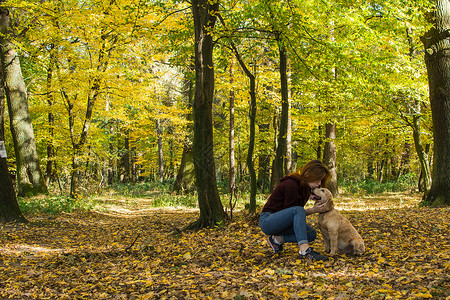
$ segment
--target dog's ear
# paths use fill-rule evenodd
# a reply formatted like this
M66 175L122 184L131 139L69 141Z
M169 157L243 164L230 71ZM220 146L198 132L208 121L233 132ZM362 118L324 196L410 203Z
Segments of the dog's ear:
M332 210L334 207L333 197L331 192L327 189L325 189L326 201L325 201L327 209L330 210Z

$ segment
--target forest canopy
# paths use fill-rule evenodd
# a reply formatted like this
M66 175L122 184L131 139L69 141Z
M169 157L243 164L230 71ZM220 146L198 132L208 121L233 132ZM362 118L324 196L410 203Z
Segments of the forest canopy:
M332 142L336 145L337 177L341 183L372 179L381 182L402 178L418 182L421 177L421 158L430 164L433 147L431 113L421 37L431 26L427 18L432 6L426 1L409 2L393 0L376 2L356 1L220 1L220 20L211 31L214 43L215 88L213 105L214 153L218 181L228 181L230 172L229 143L230 97L234 98L236 176L238 187L244 190L250 180L246 160L249 145L250 107L249 80L237 59L236 52L254 76L256 85L256 137L253 155L260 190L267 193L280 129L282 99L279 70L280 65L279 46L283 46L287 53L290 115L289 152L292 162L285 172L293 171L308 160L323 157L325 144L331 140L325 136L325 124L334 124L337 132ZM183 1L17 1L4 1L11 17L11 28L6 37L15 47L20 57L23 76L28 90L28 102L41 164L51 191L68 191L75 174L79 180L76 195L89 194L116 182L157 181L174 180L178 173L183 154L192 142L192 106L194 35L190 3ZM10 172L14 173L14 148L7 121L5 137ZM416 150L418 141L424 146L420 154Z

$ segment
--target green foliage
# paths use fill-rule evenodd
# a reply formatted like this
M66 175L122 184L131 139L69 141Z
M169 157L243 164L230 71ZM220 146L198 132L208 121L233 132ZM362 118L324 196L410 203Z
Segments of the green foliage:
M169 180L163 182L155 181L147 181L139 182L135 184L128 183L128 184L121 183L117 183L110 186L109 190L115 194L122 195L128 197L143 197L156 194L161 194L170 192L173 185L173 181Z
M356 194L379 194L387 192L405 192L413 190L416 188L417 184L416 178L410 174L406 174L401 176L397 179L379 183L381 182L370 178L365 179L361 181L353 182L349 181L341 183L342 189L349 193Z
M378 162L388 157L400 160L407 144L413 150L411 120L420 115L420 134L424 144L432 147L431 118L428 97L426 70L421 53L423 48L419 38L429 25L424 19L430 9L426 1L407 2L394 0L371 3L360 1L290 1L289 5L278 1L221 1L221 16L225 23L217 22L214 33L215 95L213 113L216 169L224 183L229 172L228 146L229 97L232 91L235 98L235 156L241 178L248 176L246 161L249 138L249 82L226 42L232 40L244 60L256 77L257 109L254 157L255 166L268 171L274 155L280 107L279 59L275 37L278 33L289 53L292 133L292 149L298 156L298 166L317 155L318 149L323 149L325 123L331 121L337 124L337 157L340 175L354 181L365 177L367 162ZM189 89L194 73L192 69L194 36L190 4L185 1L45 1L47 2L12 0L7 3L13 17L14 31L27 33L12 39L20 50L23 74L30 94L29 102L39 154L43 164L50 160L54 162L53 171L63 183L69 183L73 158L79 159L79 173L97 189L105 179L105 169L110 168L114 174L131 174L125 167L125 159L136 166L139 176L148 179L158 178L159 170L158 141L162 146L164 172L174 178L180 164L182 149L192 141ZM119 194L139 197L156 188L147 182L133 186L118 185L113 187ZM95 105L86 140L79 153L74 153L74 145L78 145L85 121L87 103L95 98ZM394 189L396 187L377 187L377 183L367 182L359 188L366 192ZM417 176L419 167L412 150L407 168ZM49 143L54 147L55 157L46 157ZM248 185L242 179L238 190L246 194ZM7 143L8 152L13 161L14 151L11 143ZM219 185L220 193L227 193L227 185ZM48 123L50 112L54 118L53 124ZM263 167L262 157L270 163ZM258 174L268 179L270 174Z
M49 197L39 196L38 197L24 198L19 198L18 201L22 213L27 214L36 214L40 213L53 214L58 214L62 212L70 213L76 210L91 210L95 205L95 200L88 198L80 198L74 199L67 196L53 196Z

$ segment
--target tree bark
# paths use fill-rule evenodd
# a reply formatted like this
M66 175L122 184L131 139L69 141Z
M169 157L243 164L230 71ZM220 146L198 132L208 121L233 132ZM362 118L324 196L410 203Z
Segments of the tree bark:
M217 225L222 225L226 219L226 215L223 208L218 191L216 179L213 144L212 108L214 92L214 74L213 51L213 41L210 29L214 28L219 7L219 1L195 0L192 3L192 8L194 21L195 39L195 70L196 74L195 87L195 92L193 106L194 130L193 154L200 215L198 220L187 227L191 229L198 229L206 227L214 227Z
M0 223L11 222L27 222L21 211L19 206L11 177L8 170L7 161L7 157L0 157ZM4 141L4 119L5 97L2 89L0 87L0 141Z
M326 166L327 165L329 169L331 174L331 178L328 184L328 188L334 196L338 196L339 192L338 191L337 175L336 156L336 147L335 143L336 135L336 123L327 123L325 126L326 132L325 134L326 140L324 148L324 155L323 159Z
M0 37L1 53L0 52L1 68L1 76L5 94L8 104L8 108L10 119L10 126L13 139L16 158L18 186L18 196L24 196L30 194L39 194L48 192L40 166L39 161L31 118L28 107L27 95L27 91L22 74L20 64L19 57L13 46L13 44L4 37ZM3 36L7 34L7 30L9 26L9 11L3 8L0 12L0 31Z
M158 155L159 177L159 181L162 182L164 181L164 159L163 152L162 133L161 122L159 118L157 118L156 121L157 145L158 143Z
M233 66L233 61L231 58L230 73L230 86L232 87L230 91L229 116L229 181L230 199L229 203L230 207L230 217L232 220L233 214L233 210L236 202L236 198L233 203L233 199L236 195L236 173L235 150L235 95L233 87L234 81Z
M249 134L249 143L246 161L247 167L249 171L250 179L250 188L249 213L252 214L256 212L256 201L257 185L256 170L255 170L253 157L254 153L256 130L256 116L257 112L256 97L256 79L254 75L247 66L243 60L240 54L234 44L232 42L232 47L236 57L244 72L249 79L250 83L250 88L249 92L250 96L250 102L249 117L250 121Z
M429 87L429 92L432 114L433 126L434 148L432 182L430 190L424 198L425 204L434 206L445 205L450 205L450 2L447 0L436 0L436 24L421 38L425 48L425 61L427 68Z
M180 165L173 188L172 190L178 194L194 192L195 188L195 166L194 168L192 149L190 145L185 144L183 150L182 157Z
M416 151L420 163L422 180L420 181L421 189L424 193L424 195L427 195L431 185L432 180L426 152L425 152L420 136L420 115L413 115L413 121L411 124L413 132L413 138Z
M195 191L195 170L193 161L192 146L192 136L188 135L185 139L184 143L182 156L180 165L173 188L172 190L178 194L183 193L189 193ZM192 80L187 76L185 76L185 92L188 105L189 111L191 111L194 97L194 85ZM188 113L186 117L187 121L193 121L192 113ZM189 132L193 131L193 127L190 125L188 125L187 130Z
M276 151L276 155L274 161L274 173L273 182L272 186L275 186L284 175L284 163L286 155L289 112L288 86L287 75L287 52L284 46L282 45L280 40L278 40L279 46L280 65L279 69L280 73L281 95L281 115L277 146Z
M47 69L47 103L50 108L50 112L48 114L49 135L49 139L47 142L47 161L46 166L45 181L48 187L48 185L52 176L54 165L55 156L54 137L54 130L55 124L53 110L54 101L52 89L53 83L53 76L54 66L56 65L55 56L53 52L55 49L51 49L49 60L51 60Z

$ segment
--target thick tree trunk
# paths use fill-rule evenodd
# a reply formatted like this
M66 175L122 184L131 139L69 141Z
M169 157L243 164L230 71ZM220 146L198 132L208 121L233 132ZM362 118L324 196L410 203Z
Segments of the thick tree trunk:
M331 174L331 178L328 184L328 189L332 192L333 196L338 196L337 170L336 159L336 147L335 143L336 135L336 123L327 123L325 127L326 127L326 140L324 150L324 158L323 158L325 165L327 165L329 169Z
M200 213L199 219L187 228L197 229L205 227L213 227L221 224L225 221L226 217L220 198L218 191L216 179L213 145L212 109L214 90L213 40L209 29L214 27L219 7L219 1L193 0L192 6L195 34L195 66L196 76L194 101L193 106L194 128L193 155L195 169L198 198Z
M2 36L0 39L1 52L0 50L1 72L1 78L5 95L7 100L10 119L10 126L13 139L16 159L18 186L18 191L19 195L47 193L47 188L41 170L39 162L34 134L28 107L27 96L27 91L22 74L18 55L14 48L13 44L5 38L10 24L10 18L9 11L5 8L0 8L0 32Z
M27 98L27 90L22 76L18 54L12 47L12 44L1 38L1 43L2 49L1 54L2 74L8 106L10 121L10 126L14 144L17 168L18 190L19 196L24 196L28 194L39 194L48 192L45 183L40 166L33 129L29 112Z
M18 204L16 194L14 189L12 180L8 170L7 162L7 158L0 154L0 219L0 223L16 221L17 222L25 222L27 221L23 215ZM3 89L0 88L0 141L4 142L4 117L5 99ZM5 145L2 142L2 147Z
M286 154L287 144L288 121L289 117L289 105L288 92L287 69L287 53L285 47L281 45L281 41L279 41L280 70L281 97L281 115L276 154L274 161L274 173L273 182L278 183L280 179L285 175L284 170L284 163Z
M450 205L450 2L447 0L436 0L436 25L428 31L422 39L425 49L425 62L427 67L431 108L432 112L434 144L434 152L432 178L432 182L430 190L425 198L425 203L433 206L444 205Z
M11 222L28 222L23 215L18 204L12 181L7 167L6 158L0 158L0 184L2 187L0 190L0 223Z

